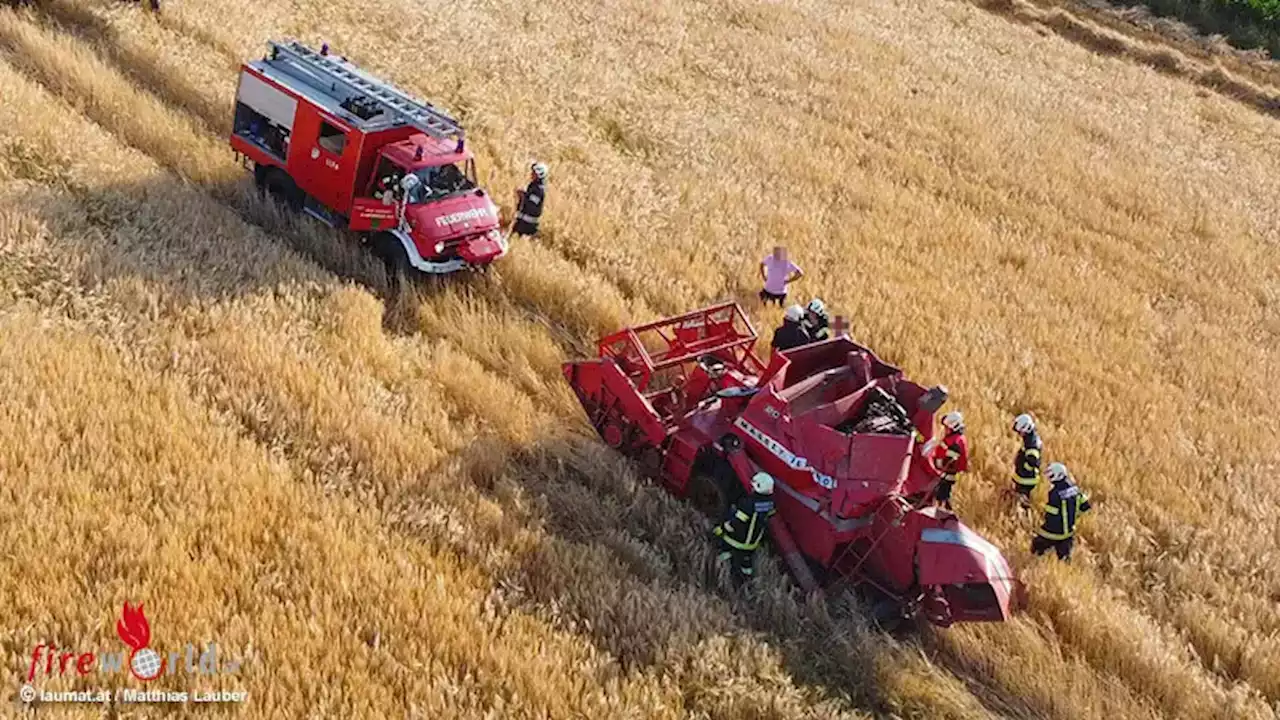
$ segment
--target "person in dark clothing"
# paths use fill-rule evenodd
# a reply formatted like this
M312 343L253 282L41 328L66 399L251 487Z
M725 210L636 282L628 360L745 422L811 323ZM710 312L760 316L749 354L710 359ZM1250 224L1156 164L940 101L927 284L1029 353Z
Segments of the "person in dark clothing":
M516 189L517 209L512 229L508 234L508 238L513 234L529 237L536 236L541 215L543 211L545 196L545 185L549 170L545 164L540 162L534 162L531 167L531 180L525 190Z
M803 315L803 309L798 305L792 305L785 311L783 323L774 332L771 346L777 350L785 350L807 344L813 340L806 334L802 325Z
M806 333L814 342L827 340L831 338L830 321L825 305L821 299L815 297L807 306L803 322L803 326Z
M713 534L718 538L719 558L722 562L733 558L736 571L733 575L735 585L740 585L754 576L754 553L764 536L770 518L775 514L776 510L772 497L774 480L767 472L757 472L752 479L752 493L744 496L731 506L724 521L713 529Z
M1045 476L1052 484L1044 511L1044 521L1032 541L1031 552L1038 556L1043 554L1053 547L1059 559L1066 562L1070 561L1076 527L1078 519L1092 509L1089 496L1074 484L1065 465L1055 462L1048 467Z
M1041 463L1042 443L1037 431L1033 417L1029 414L1023 413L1016 417L1013 424L1013 431L1022 438L1022 446L1018 451L1014 460L1014 488L1019 497L1019 504L1029 509L1031 493L1039 483L1041 474L1040 467Z

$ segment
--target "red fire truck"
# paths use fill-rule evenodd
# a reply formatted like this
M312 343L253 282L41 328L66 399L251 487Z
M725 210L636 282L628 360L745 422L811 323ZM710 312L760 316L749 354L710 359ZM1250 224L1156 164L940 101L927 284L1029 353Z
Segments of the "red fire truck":
M271 42L267 57L242 65L230 144L246 167L251 163L257 185L295 211L304 212L329 225L358 232L394 273L412 268L426 273L443 274L465 269L483 270L507 251L496 206L477 182L474 157L465 144L463 128L445 111L413 97L330 52L326 44L317 52L295 41Z

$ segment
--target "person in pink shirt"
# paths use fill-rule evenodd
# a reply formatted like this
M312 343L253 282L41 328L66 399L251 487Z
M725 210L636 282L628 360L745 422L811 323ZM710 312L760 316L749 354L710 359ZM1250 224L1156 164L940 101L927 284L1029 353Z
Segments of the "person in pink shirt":
M770 302L775 302L781 307L787 296L787 289L789 284L803 277L803 271L796 265L788 260L785 247L779 245L774 247L771 255L765 257L760 264L761 277L765 284L758 296L766 305Z

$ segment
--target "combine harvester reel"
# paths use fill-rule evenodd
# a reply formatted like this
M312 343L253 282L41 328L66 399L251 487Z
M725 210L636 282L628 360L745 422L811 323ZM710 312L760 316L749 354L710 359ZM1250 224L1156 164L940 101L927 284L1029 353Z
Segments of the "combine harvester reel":
M1022 591L1002 553L945 509L922 506L940 478L922 450L933 435L935 414L948 398L944 387L926 389L845 336L772 354L767 366L752 353L758 335L737 303L725 303L613 333L599 341L597 358L564 363L563 371L597 433L607 444L638 463L643 472L718 521L732 502L748 491L750 478L761 469L774 476L777 513L770 522L771 541L801 589L834 597L851 593L871 603L876 619L888 627L904 618L921 617L942 628L957 622L997 622L1007 620Z

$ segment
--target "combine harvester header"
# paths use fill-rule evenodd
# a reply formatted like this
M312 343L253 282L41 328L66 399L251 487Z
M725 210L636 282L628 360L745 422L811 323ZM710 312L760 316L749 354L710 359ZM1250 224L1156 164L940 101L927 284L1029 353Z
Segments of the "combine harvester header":
M1001 552L945 509L921 506L941 477L921 450L933 436L935 412L948 400L945 387L924 388L845 335L773 354L767 366L752 353L758 335L737 303L725 303L618 332L599 340L599 358L567 362L562 369L596 431L607 444L637 461L644 472L719 521L732 503L750 490L750 478L761 469L774 476L777 513L770 522L770 536L797 583L806 591L852 589L873 602L878 620L892 622L919 614L940 627L963 621L1004 621L1021 589Z

